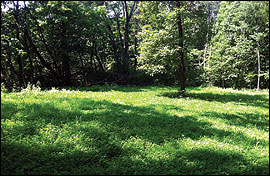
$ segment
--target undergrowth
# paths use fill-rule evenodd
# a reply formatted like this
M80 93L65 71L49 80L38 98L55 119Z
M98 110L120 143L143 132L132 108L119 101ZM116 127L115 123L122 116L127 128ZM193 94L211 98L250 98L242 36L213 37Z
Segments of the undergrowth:
M185 97L180 97L176 87L159 86L155 87L123 87L115 86L97 86L85 88L74 88L42 90L37 87L29 87L19 92L9 93L5 91L1 93L1 174L55 174L59 175L68 174L130 174L134 175L139 174L147 175L172 174L182 175L213 174L225 175L229 174L264 175L269 175L269 91L263 91L223 89L215 87L207 88L188 88Z

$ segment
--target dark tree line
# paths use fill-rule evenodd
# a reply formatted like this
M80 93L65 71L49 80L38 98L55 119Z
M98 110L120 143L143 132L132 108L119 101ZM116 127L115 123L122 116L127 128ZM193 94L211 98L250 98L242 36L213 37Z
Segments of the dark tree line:
M268 87L269 63L269 42L263 40L269 36L269 28L266 23L269 18L266 13L269 8L269 2L223 3L220 9L220 3L215 1L204 2L196 1L150 1L146 2L142 1L29 1L25 2L11 1L1 1L1 81L7 89L26 87L28 83L39 84L43 87L62 86L82 86L107 83L144 85L149 84L178 84L182 92L186 86L198 86L206 84L239 88L240 87ZM267 19L255 24L259 32L255 33L256 29L249 29L252 21L241 17L246 15L240 9L245 7L250 10L262 7L260 11L252 16L253 20ZM236 68L241 68L248 62L244 58L252 58L246 71ZM238 24L234 23L235 18L243 22ZM232 9L239 9L238 16ZM244 47L245 52L241 52L240 45ZM221 31L226 28L232 31ZM229 17L226 13L234 14ZM226 61L232 57L236 59ZM219 78L218 73L223 73ZM244 25L249 27L240 27Z

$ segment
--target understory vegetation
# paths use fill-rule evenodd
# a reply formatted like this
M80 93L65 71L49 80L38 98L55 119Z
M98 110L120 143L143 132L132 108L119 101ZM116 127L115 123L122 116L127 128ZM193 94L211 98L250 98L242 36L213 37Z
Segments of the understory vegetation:
M106 175L116 174L149 175L169 174L180 175L238 175L269 175L269 1L1 1L1 174L8 175L95 175L99 174Z
M223 89L215 87L205 87L187 88L186 97L179 97L178 87L153 86L143 87L123 87L115 85L109 86L108 85L77 88L54 88L41 91L39 87L29 86L19 92L1 92L1 174L56 174L60 175L73 174L189 174L211 174L226 175L230 174L269 175L269 91Z
M203 85L209 85L218 87L239 89L244 88L255 89L269 89L269 1L263 1L113 1L1 1L1 81L8 90L26 88L28 83L35 84L39 83L41 87L82 86L102 85L106 83L110 84L143 86L160 84L165 85L179 85L183 91L187 87L197 87Z

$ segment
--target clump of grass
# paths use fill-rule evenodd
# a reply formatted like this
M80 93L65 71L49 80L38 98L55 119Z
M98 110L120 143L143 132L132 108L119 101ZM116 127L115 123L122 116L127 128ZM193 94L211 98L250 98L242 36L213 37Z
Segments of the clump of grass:
M126 87L105 85L78 89L66 88L46 90L42 91L37 87L29 87L21 92L1 93L1 174L135 174L186 174L190 175L205 174L258 174L262 175L269 174L269 91L238 90L215 88L188 88L187 92L185 97L178 97L178 87Z

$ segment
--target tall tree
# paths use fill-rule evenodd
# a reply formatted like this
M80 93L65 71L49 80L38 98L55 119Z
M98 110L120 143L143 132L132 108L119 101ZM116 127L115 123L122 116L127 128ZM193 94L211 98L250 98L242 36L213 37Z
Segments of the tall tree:
M177 22L178 26L179 40L179 53L180 57L179 62L179 82L180 90L181 92L185 92L185 80L186 82L185 73L185 69L184 56L184 52L183 37L183 33L182 22L181 13L178 13ZM181 2L177 1L176 3L176 7L179 8L180 11L181 7Z
M163 83L173 83L177 82L180 88L180 91L184 91L186 86L196 86L202 83L202 76L200 67L198 66L201 58L194 55L196 49L198 52L204 48L204 43L207 33L207 27L206 23L207 15L204 11L206 7L203 3L197 2L166 2L152 1L150 2L144 2L140 3L138 17L142 31L138 33L138 36L141 41L139 47L138 68L144 70L154 78Z
M114 19L116 20L116 24L117 38L114 33L111 22L107 22L107 26L108 30L110 33L110 40L114 51L114 55L116 63L117 72L121 80L122 78L124 82L125 82L128 77L129 73L130 61L129 49L130 43L130 23L135 9L136 1L133 1L132 5L129 5L129 3L125 1L120 1L116 2L108 2L106 3L107 7L107 11L108 13L106 16L107 19ZM120 45L117 45L116 41L118 41ZM122 26L121 22L125 23Z
M239 88L246 87L259 89L260 86L267 87L268 82L266 77L261 77L269 72L269 40L267 40L269 37L269 2L261 1L255 2L249 2L235 1L233 2L222 2L218 18L215 27L215 36L213 39L213 47L210 48L212 53L208 62L207 72L209 80L209 82L217 86Z

